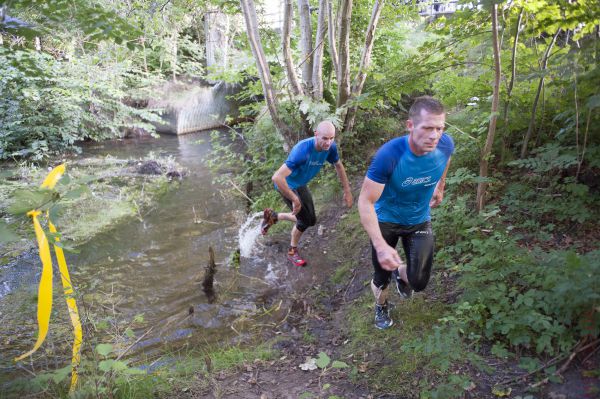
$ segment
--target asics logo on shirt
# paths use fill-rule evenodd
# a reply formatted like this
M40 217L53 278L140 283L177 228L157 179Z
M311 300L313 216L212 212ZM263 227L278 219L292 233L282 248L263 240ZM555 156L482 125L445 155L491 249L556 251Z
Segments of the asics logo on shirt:
M309 166L323 166L324 164L324 162L314 161L310 161L309 164Z
M402 187L405 187L411 185L417 185L421 184L430 185L432 184L426 184L431 182L431 176L427 176L427 177L416 178L416 179L412 177L407 177L405 181L402 183Z

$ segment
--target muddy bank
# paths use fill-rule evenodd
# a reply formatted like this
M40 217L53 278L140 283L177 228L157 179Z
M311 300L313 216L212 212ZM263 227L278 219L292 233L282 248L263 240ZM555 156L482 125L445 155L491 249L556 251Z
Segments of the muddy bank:
M210 367L202 367L188 383L176 384L168 396L186 398L412 398L432 397L426 392L436 389L441 398L496 398L502 396L516 398L565 398L586 399L595 396L600 389L597 366L600 356L597 352L586 359L582 357L565 372L561 382L551 381L535 389L530 388L536 380L514 378L528 373L519 367L516 360L497 358L485 347L477 351L478 367L466 360L472 356L467 352L443 369L429 353L411 351L405 347L408 340L429 335L439 319L449 314L457 296L455 277L438 268L425 292L415 294L411 300L403 301L394 293L390 298L393 303L392 316L396 323L390 330L381 331L374 329L372 295L368 286L372 271L368 240L360 225L356 208L348 212L336 204L342 199L333 197L327 206L320 203L317 226L307 231L302 239L300 249L309 262L306 268L298 268L284 261L288 238L287 229L279 229L265 239L261 255L268 266L291 277L281 279L278 291L272 294L270 303L283 300L287 310L273 328L264 328L253 346L263 344L277 351L269 361L249 359L228 370L211 371ZM455 375L469 379L469 384L444 387ZM307 364L323 358L323 353L331 360L326 365L307 368ZM343 362L344 367L333 367L333 361ZM358 182L353 191L358 195Z

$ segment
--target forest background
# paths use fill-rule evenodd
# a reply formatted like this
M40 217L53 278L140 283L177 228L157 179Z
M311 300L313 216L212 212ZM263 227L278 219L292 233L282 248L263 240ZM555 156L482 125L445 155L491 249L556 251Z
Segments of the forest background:
M260 16L271 12L258 2L146 1L11 1L3 4L0 27L0 160L22 164L50 162L65 151L78 151L77 142L121 137L138 128L152 133L159 114L143 106L155 86L167 81L223 81L241 86L238 96L241 116L231 120L232 138L243 145L243 152L213 142L220 160L243 166L231 178L239 188L252 184L251 195L257 210L277 200L270 187L270 176L285 158L285 149L308 134L317 121L330 120L339 128L338 140L348 172L357 180L366 173L367 160L382 143L402 133L411 98L427 93L440 99L448 109L447 129L456 143L444 204L433 214L439 249L435 259L440 268L454 277L460 293L455 304L441 315L429 333L404 345L403 352L425 354L439 381L433 391L423 382L423 396L461 397L470 379L447 372L458 362L476 362L482 351L505 360L516 360L525 369L554 380L565 370L557 367L598 346L600 262L598 220L600 205L600 116L600 6L593 0L570 1L552 0L459 2L462 8L452 15L427 20L418 15L424 4L410 1L298 1L298 9L287 0L283 28L275 32ZM206 68L204 57L204 16L217 10L230 16L229 46L235 51L227 70ZM3 214L2 237L10 238L11 215ZM379 379L392 371L381 368Z

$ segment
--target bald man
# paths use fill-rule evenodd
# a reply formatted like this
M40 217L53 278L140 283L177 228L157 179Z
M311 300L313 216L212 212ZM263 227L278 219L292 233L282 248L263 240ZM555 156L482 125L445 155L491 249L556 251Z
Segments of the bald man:
M353 200L347 176L343 165L339 157L335 141L335 127L331 122L323 121L318 125L313 137L302 140L294 146L284 164L276 171L272 177L275 187L291 210L291 213L278 213L269 208L264 210L261 232L264 236L271 226L280 220L290 221L294 223L291 233L291 239L287 259L295 266L305 266L307 262L299 255L297 247L302 234L307 228L315 225L316 219L312 196L307 186L308 182L315 177L326 161L334 165L343 188L343 200L348 208L352 207Z

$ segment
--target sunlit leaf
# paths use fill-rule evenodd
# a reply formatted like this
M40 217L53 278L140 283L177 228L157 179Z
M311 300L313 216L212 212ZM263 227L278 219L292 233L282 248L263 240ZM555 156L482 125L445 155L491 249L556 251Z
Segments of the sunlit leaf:
M107 356L114 351L113 345L109 344L98 344L95 349L97 353L103 356Z

